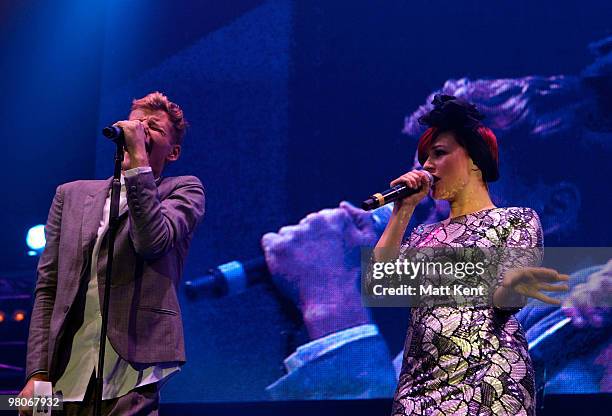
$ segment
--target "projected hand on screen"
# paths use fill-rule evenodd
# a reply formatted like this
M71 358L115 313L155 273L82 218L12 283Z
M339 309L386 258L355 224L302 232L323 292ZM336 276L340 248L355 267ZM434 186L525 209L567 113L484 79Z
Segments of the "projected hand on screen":
M362 307L359 289L360 263L360 247L374 245L377 239L371 214L355 207L343 201L338 208L322 210L308 215L296 225L283 227L276 233L269 233L263 236L261 242L269 269L275 283L301 309L310 338L314 339L342 329L369 322L366 310Z
M585 283L578 284L570 293L567 300L564 304L566 315L572 318L572 322L576 327L581 328L588 326L599 328L609 326L612 322L612 308L609 306L612 305L612 259L604 265L602 269L590 275L587 279Z

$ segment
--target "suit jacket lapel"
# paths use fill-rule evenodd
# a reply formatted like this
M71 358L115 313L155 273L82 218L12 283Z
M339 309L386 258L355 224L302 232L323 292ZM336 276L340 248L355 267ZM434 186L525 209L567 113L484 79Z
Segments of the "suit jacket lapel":
M87 259L88 252L93 246L97 237L97 232L101 221L105 203L111 187L113 178L112 177L104 181L100 181L100 184L93 188L86 197L84 202L83 213L81 228L81 234L82 251L85 259ZM128 210L127 202L119 213L119 219L121 220L127 216ZM160 177L155 183L159 186L161 181Z
M85 256L96 241L97 231L99 227L103 212L104 206L110 187L111 181L109 180L101 183L97 186L86 196L84 204L81 230L82 236L81 235L82 249Z

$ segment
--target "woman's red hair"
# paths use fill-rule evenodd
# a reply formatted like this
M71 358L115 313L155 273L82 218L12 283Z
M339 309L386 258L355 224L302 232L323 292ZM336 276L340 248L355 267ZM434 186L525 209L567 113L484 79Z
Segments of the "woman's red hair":
M430 127L419 138L417 146L417 153L419 162L424 165L428 156L427 150L430 146L433 140L437 137L440 132L440 129L436 127ZM497 139L493 131L484 125L480 125L475 129L478 134L486 144L492 158L497 166L498 163L498 148ZM457 141L462 147L466 148L465 143L463 138L457 135Z

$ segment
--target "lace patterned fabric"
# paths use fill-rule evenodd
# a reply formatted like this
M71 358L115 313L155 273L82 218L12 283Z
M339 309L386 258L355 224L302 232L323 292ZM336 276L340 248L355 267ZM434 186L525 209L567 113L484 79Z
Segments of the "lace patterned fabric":
M411 309L411 323L406 337L403 362L393 404L392 416L409 415L535 415L535 382L527 342L519 323L510 311L489 307L420 307ZM538 216L532 209L514 207L489 209L431 224L417 226L400 251L400 256L410 247L542 247L542 232ZM539 259L527 256L508 259L507 267L537 265ZM499 279L503 278L503 267Z

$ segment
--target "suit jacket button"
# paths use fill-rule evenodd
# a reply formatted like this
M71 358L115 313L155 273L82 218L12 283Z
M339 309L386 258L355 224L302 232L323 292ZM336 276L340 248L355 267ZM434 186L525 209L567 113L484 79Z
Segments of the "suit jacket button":
M137 189L137 187L135 186L131 186L131 190L134 191L138 190Z

